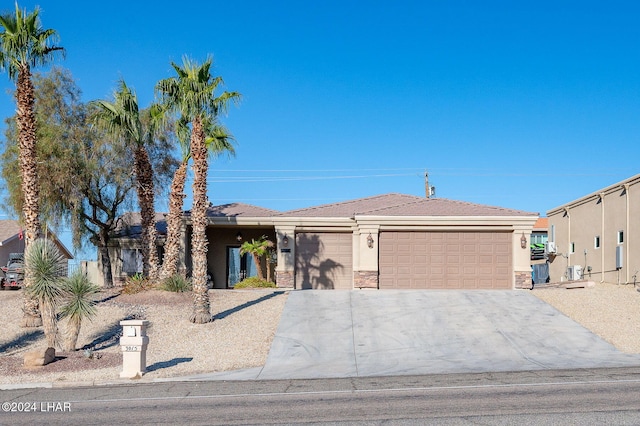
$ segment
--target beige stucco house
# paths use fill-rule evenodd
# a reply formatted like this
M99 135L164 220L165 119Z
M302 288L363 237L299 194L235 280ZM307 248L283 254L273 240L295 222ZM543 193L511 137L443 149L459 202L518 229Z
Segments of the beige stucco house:
M240 203L209 207L208 247L208 269L213 288L230 288L243 277L253 275L251 258L239 255L239 247L243 241L266 236L276 243L269 266L274 269L277 286L285 288L304 289L502 289L531 288L531 273L529 237L539 214L438 198L427 198L394 193L282 212ZM188 273L191 269L190 238L190 218L187 211L184 222L182 270Z
M640 270L640 225L637 220L640 215L640 174L548 211L549 223L548 246L551 281L573 280L582 278L612 283L633 283L638 279L637 275Z
M275 242L274 265L276 281L279 287L302 289L344 289L365 288L388 289L466 288L471 289L500 289L529 288L531 281L530 253L528 239L538 214L438 198L425 198L401 194L385 194L377 196L283 212L238 203L210 207L207 237L210 243L208 254L209 272L213 279L213 288L232 288L239 262L241 276L249 270L240 259L234 258L242 241L266 235ZM189 239L189 218L187 214L185 224L185 269L190 270Z

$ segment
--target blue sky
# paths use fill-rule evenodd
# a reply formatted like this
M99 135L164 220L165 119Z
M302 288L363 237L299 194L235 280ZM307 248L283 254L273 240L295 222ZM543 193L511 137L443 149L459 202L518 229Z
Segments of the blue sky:
M213 54L216 74L224 77L226 89L241 92L244 100L222 120L237 139L237 157L210 162L209 199L215 204L238 201L283 210L391 192L424 195L424 173L426 169L439 197L543 213L552 208L639 173L640 133L640 28L637 24L639 2L548 1L530 2L502 1L188 1L113 1L105 2L32 0L19 2L29 10L39 4L44 28L56 28L67 57L57 63L71 70L87 100L108 98L120 77L136 89L142 106L151 102L156 81L173 75L170 61L180 62L184 53L200 61ZM0 100L0 116L7 117L16 107L6 93ZM13 87L5 74L0 79L2 89Z

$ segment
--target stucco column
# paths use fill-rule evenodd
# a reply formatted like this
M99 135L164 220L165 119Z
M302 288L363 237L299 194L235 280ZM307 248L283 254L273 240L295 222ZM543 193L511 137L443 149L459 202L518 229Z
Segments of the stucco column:
M379 252L379 225L361 225L354 232L353 256L354 262L354 288L378 288L379 266L378 262Z
M275 268L276 282L277 287L282 288L294 288L295 280L295 226L286 226L282 227L276 226L275 230L276 232L277 263Z
M512 255L514 278L514 288L519 289L532 289L530 238L532 227L515 227L512 237Z

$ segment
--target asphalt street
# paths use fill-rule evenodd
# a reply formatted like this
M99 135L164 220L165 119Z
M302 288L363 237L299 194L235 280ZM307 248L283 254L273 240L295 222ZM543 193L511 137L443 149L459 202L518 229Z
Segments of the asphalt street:
M3 410L0 414L0 424L23 425L45 424L50 425L123 424L140 425L155 424L224 425L283 424L348 424L361 425L384 424L441 424L450 425L495 424L501 425L602 424L631 425L640 423L640 368L618 368L612 369L550 370L521 372L429 375L299 380L175 382L78 388L38 389L18 389L0 392Z

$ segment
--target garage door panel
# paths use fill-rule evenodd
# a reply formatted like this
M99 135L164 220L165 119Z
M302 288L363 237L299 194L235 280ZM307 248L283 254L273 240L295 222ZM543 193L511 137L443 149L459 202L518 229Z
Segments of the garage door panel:
M512 262L511 255L512 233L472 232L389 232L380 232L379 238L380 250L380 288L447 288L458 289L469 288L488 289L495 288L510 289L512 284L511 269ZM411 253L411 262L407 264L407 253ZM392 266L403 266L392 273Z
M508 255L509 251L510 253L510 247L509 249L508 245L503 243L495 246L495 253L503 255Z
M494 257L495 256L484 254L483 254L479 256L479 260L478 258L480 264L493 264L494 262L494 260L499 260Z
M472 265L466 265L466 263L463 267L463 273L466 275L473 275L471 276L477 275L478 272L476 267Z
M430 247L430 252L433 254L445 253L445 249L443 244L432 244Z
M296 288L309 289L352 289L353 272L352 251L352 234L342 233L298 233L296 237L296 265L295 282Z

